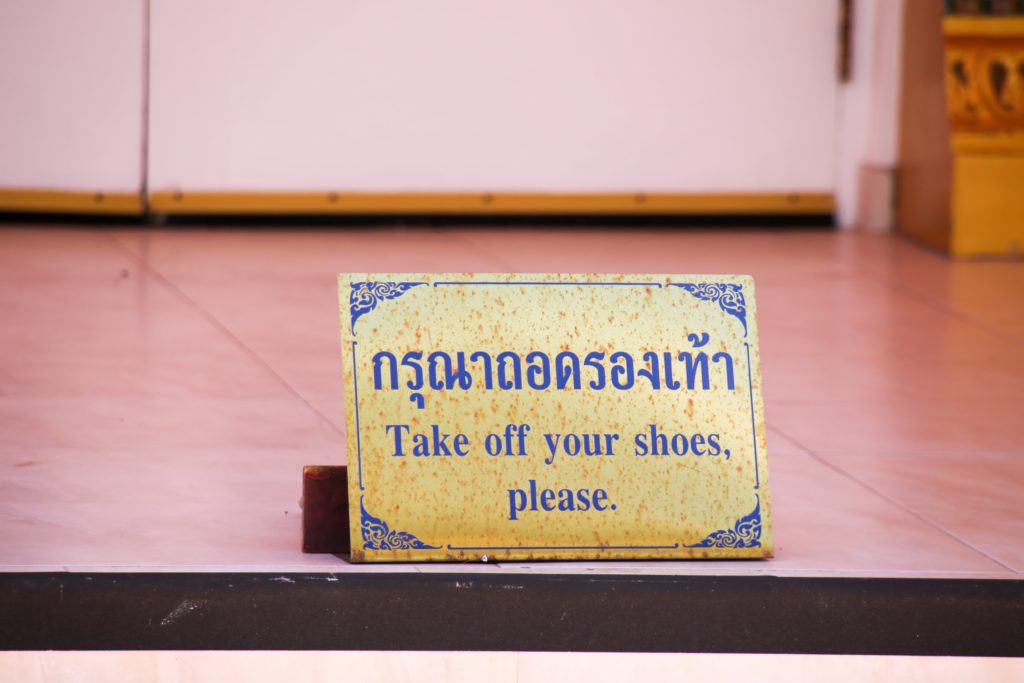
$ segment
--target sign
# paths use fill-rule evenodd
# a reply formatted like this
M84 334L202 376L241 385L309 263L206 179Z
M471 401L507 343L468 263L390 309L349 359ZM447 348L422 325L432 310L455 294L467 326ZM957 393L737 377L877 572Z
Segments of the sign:
M343 274L339 278L347 423L350 519L353 561L416 561L771 557L772 547L765 438L753 280L746 276L700 275Z

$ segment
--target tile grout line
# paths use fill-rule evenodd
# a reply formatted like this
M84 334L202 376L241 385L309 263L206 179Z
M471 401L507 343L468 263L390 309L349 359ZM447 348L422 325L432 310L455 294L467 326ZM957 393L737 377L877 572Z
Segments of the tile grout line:
M1024 346L1024 340L1009 336L962 312L953 307L934 302L923 295L908 289L885 278L884 287L898 295L922 305L932 310L949 316L987 334L992 337L1016 346ZM916 255L923 255L932 263L937 263L941 265L948 265L951 258L913 244L904 238L901 242L897 242L897 249L910 248ZM881 279L882 273L876 268L872 268L868 271L877 279Z
M988 335L993 338L1019 347L1024 345L1024 341L1012 336L1007 335L949 306L934 302L921 295L908 290L898 285L890 285L891 290L898 295L924 306L936 312L944 314Z
M290 393L315 414L334 431L341 436L346 436L332 421L314 406L303 396L268 363L257 353L249 347L232 331L211 313L188 295L139 255L107 231L103 233L119 248L128 254L151 276L178 298L201 315L218 331L245 354L268 372Z
M940 525L924 515L903 504L835 464L823 458L788 434L777 427L772 428L811 457L815 461L830 469L870 492L880 497L896 507L910 514L928 525L1006 569L1015 575L1019 575L1022 573Z

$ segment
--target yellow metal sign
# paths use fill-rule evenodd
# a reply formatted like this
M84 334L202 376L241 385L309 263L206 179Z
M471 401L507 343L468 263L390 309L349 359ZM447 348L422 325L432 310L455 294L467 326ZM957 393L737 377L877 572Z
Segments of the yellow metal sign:
M772 547L765 438L753 281L747 276L692 275L346 274L339 276L346 403L352 557L356 561L405 561L771 557Z

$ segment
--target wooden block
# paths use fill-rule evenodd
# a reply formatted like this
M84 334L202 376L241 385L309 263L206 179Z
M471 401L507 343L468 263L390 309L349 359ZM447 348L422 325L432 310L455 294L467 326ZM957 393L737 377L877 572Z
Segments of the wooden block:
M302 543L302 551L308 553L346 553L350 552L347 468L343 466L307 466L303 468L302 519L303 534Z

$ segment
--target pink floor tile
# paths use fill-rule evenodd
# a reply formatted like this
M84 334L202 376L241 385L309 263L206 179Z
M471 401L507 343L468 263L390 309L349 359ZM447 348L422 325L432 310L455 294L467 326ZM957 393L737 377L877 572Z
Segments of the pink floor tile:
M1021 465L1022 455L996 455L974 452L957 454L930 453L923 455L830 454L825 458L846 472L996 560L1018 572L1024 572L1024 496L1024 469Z
M298 552L300 467L345 462L336 275L340 271L743 272L756 277L777 558L766 562L560 563L501 568L505 571L618 571L915 576L1011 576L1024 571L1024 453L1016 428L1024 409L1024 310L1012 296L1024 288L1024 267L1019 263L956 263L895 238L807 231L569 229L427 228L206 230L202 229L118 230L27 228L0 231L0 565L9 567L118 566L143 569L206 566L266 570L303 566L333 571L366 571L329 556L305 556ZM410 565L380 571L418 571Z
M83 458L112 449L131 451L142 457L152 450L207 448L220 448L240 452L253 448L305 449L312 463L322 463L324 457L335 453L343 438L333 425L296 397L290 396L278 399L154 398L109 398L85 396L54 398L0 398L0 462L25 461L35 448L63 448L80 449Z
M983 401L959 401L938 399L926 402L885 400L881 398L873 402L782 401L778 400L765 407L768 421L790 439L816 453L873 454L910 453L914 454L967 452L1021 454L1020 442L1012 427L1022 413L1020 403L997 400Z
M981 554L953 536L928 525L894 504L807 456L787 458L777 458L770 463L772 493L776 531L777 559L772 563L782 569L849 571L881 575L915 572L929 573L939 570L953 572L1000 572L1007 568Z

